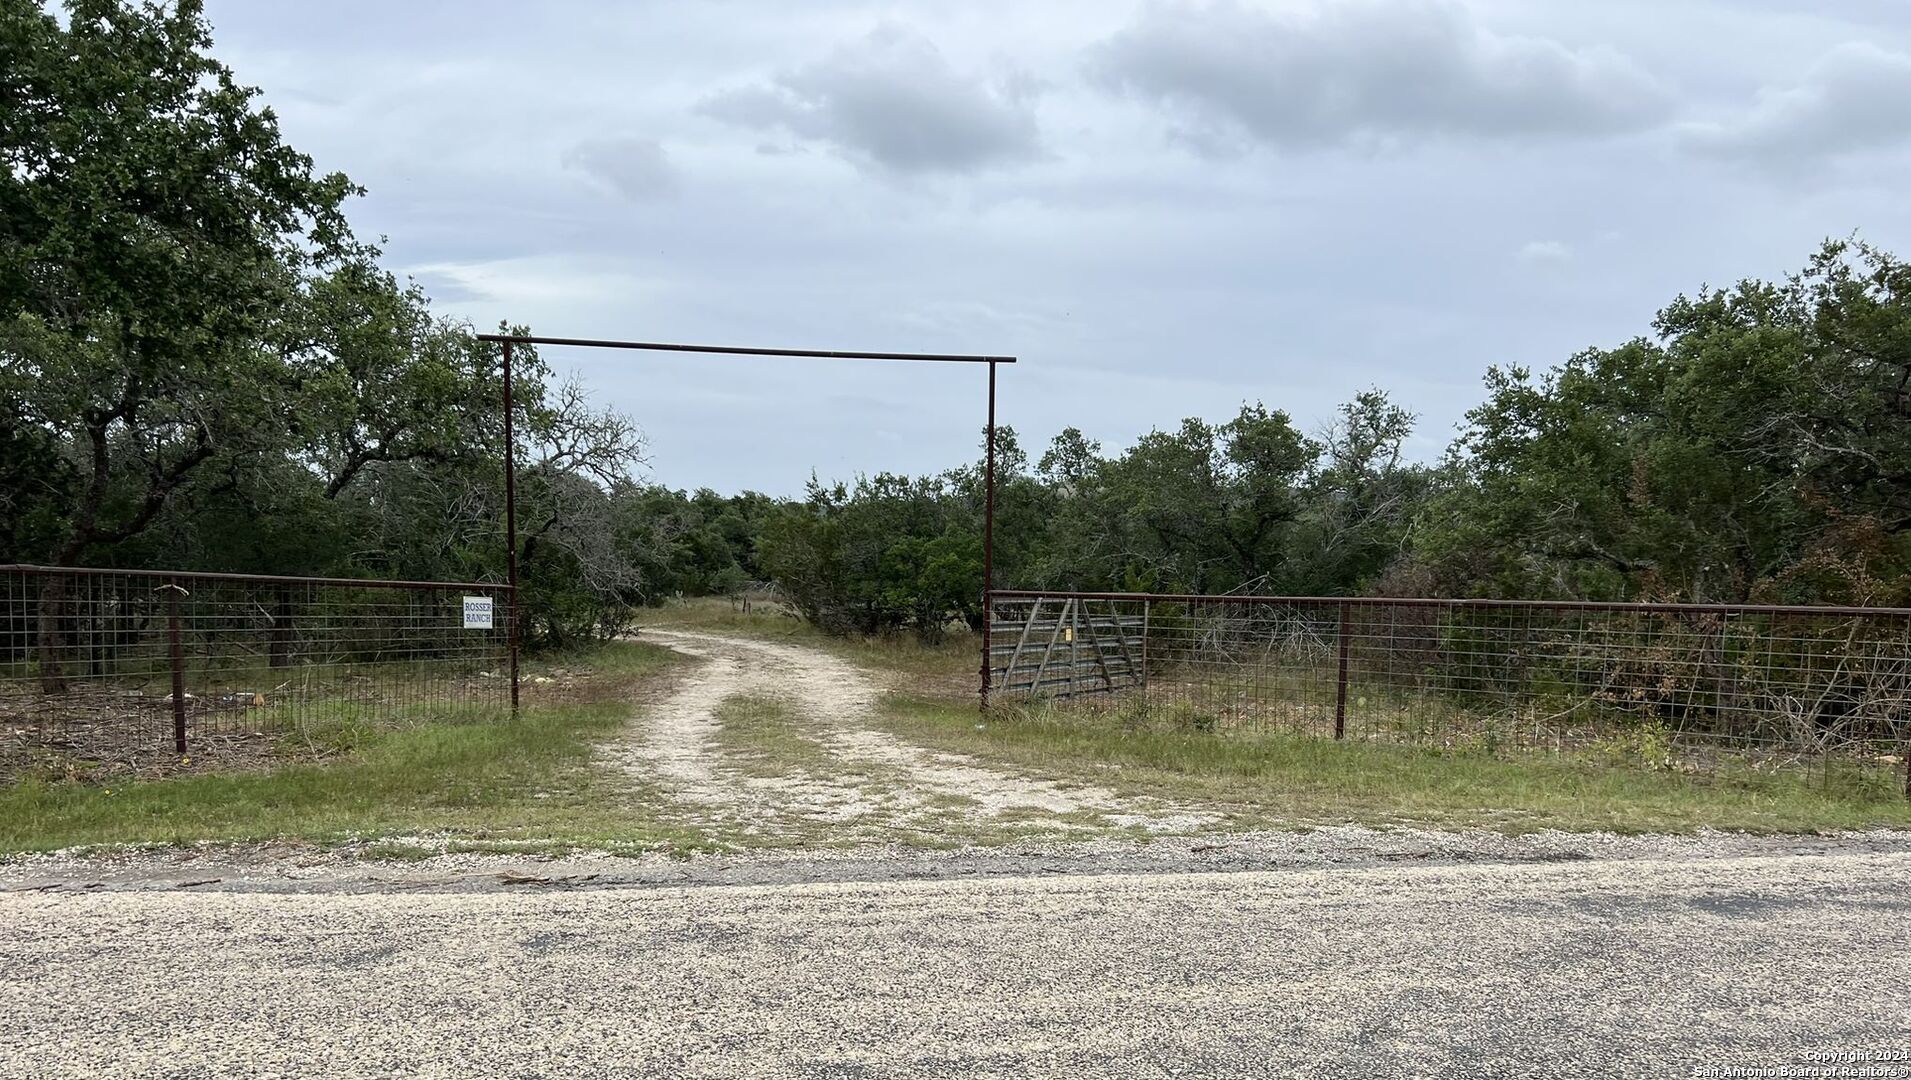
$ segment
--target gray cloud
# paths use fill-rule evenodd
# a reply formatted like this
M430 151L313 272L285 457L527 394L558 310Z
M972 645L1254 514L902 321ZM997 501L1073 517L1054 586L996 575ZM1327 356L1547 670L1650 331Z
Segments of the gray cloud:
M1262 399L1312 428L1357 390L1378 383L1424 419L1414 453L1434 458L1479 394L1487 363L1548 366L1586 347L1630 339L1666 299L1702 284L1792 271L1823 237L1853 231L1900 253L1911 251L1911 209L1871 154L1816 173L1809 199L1780 184L1723 182L1718 160L1683 151L1674 119L1741 123L1761 104L1756 87L1800 84L1813 59L1852 39L1911 55L1911 5L1901 0L1608 0L1580 5L1466 0L1463 41L1607 43L1674 85L1685 105L1635 121L1650 137L1603 139L1423 135L1396 110L1329 145L1373 146L1419 138L1410 168L1388 154L1294 153L1272 167L1240 121L1218 107L1125 98L1081 81L1083 52L1143 25L1130 5L1097 0L979 0L960 6L917 0L727 0L720 4L619 4L610 0L478 1L494 17L446 17L473 4L338 0L321 8L266 0L210 0L222 55L275 106L292 144L371 188L351 211L361 236L389 235L389 266L415 271L447 314L579 336L1016 354L1025 362L1002 371L1000 413L1033 453L1066 424L1115 447L1187 415L1226 418L1246 399ZM960 366L707 361L550 349L557 370L580 369L603 402L630 410L651 439L660 482L800 493L813 467L827 480L880 469L929 472L974 459L981 375ZM910 94L918 81L1010 116L1007 166L938 173L930 184L828 136L713 121L699 106L724 88L760 87L812 130L836 130L808 113L821 90L785 88L777 73L816 74L868 29L872 7L943 50L926 82L901 59L874 93ZM679 178L665 214L622 203L573 148L622 135L658 139ZM1242 150L1234 160L1171 151L1162 142L1164 114ZM1532 263L1516 257L1528 241L1568 244L1568 260ZM1038 93L1002 85L1009 67L1052 78ZM896 402L883 418L831 399L840 396ZM1434 81L1403 65L1404 95ZM904 443L874 437L907 418ZM1286 10L1310 0L1253 0Z
M1522 245L1515 254L1517 261L1524 264L1557 264L1569 261L1573 255L1572 249L1565 243L1555 240L1533 240Z
M1703 154L1788 168L1822 158L1897 145L1911 140L1911 54L1888 51L1868 43L1852 42L1833 48L1810 67L1795 85L1765 88L1751 107L1723 122L1686 124L1680 131L1685 147Z
M656 139L632 138L588 140L575 144L563 154L562 165L581 171L631 201L648 201L672 194L677 188L677 174L661 144Z
M1212 145L1219 137L1243 134L1260 143L1292 148L1387 143L1441 135L1496 137L1609 134L1647 127L1664 113L1669 97L1659 83L1621 55L1606 49L1573 49L1551 39L1496 34L1476 24L1465 8L1431 0L1371 0L1278 15L1221 0L1209 4L1157 3L1131 25L1101 42L1091 53L1090 72L1103 86L1180 109L1195 125L1176 137L1195 146Z
M852 47L841 48L825 60L777 76L772 82L729 90L707 99L702 111L727 122L762 130L784 130L797 137L827 144L857 160L904 173L965 172L1032 159L1039 155L1039 137L1026 86L993 86L979 78L956 72L929 40L889 27L880 27Z

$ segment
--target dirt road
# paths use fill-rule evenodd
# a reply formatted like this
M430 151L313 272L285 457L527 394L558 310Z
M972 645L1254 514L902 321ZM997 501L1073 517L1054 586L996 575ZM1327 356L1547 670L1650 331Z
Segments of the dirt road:
M368 892L223 891L227 885L0 894L1 1076L1109 1076L1690 1076L1701 1067L1803 1065L1814 1052L1911 1050L1902 990L1911 980L1911 854L1898 850L1848 850L1791 842L1807 853L1159 874L1098 873L931 880L563 888L579 880L552 878L435 894L391 886Z
M966 827L1009 826L1026 835L1062 835L1128 827L1169 834L1199 829L1220 820L1215 812L1150 800L1131 800L1096 786L1071 786L982 766L971 758L912 746L877 728L871 720L881 689L861 668L815 647L685 630L645 629L643 637L703 661L670 697L646 710L627 738L605 749L608 760L640 780L662 783L693 822L720 835L725 829L753 839L787 840L826 833L830 841L886 839L901 833L962 834ZM755 771L724 748L722 712L727 702L776 701L789 712L791 733L809 751Z

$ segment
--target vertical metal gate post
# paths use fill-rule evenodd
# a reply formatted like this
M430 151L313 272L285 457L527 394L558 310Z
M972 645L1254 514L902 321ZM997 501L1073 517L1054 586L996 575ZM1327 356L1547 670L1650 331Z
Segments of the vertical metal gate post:
M1079 661L1079 654L1082 635L1081 630L1081 615L1085 603L1078 603L1073 606L1065 636L1069 647L1068 695L1074 696L1078 695Z
M1338 605L1338 663L1334 733L1335 739L1345 739L1345 719L1348 677L1350 635L1349 620L1349 604L1343 600Z
M186 591L176 583L169 583L161 588L168 592L168 625L174 744L176 752L183 755L187 752L187 743L183 648L180 627L180 597Z
M509 608L507 620L507 638L509 657L509 691L511 712L514 718L519 712L519 605L517 539L515 523L515 459L512 342L509 338L502 340L503 392L504 415L507 576L509 595Z
M1148 700L1150 683L1149 656L1149 644L1151 600L1143 599L1142 605L1141 671L1140 676L1140 698L1143 714L1147 715Z
M988 363L988 394L985 457L985 518L983 563L980 703L983 711L988 710L992 676L992 601L993 579L993 538L995 491L995 452L996 362L991 359Z

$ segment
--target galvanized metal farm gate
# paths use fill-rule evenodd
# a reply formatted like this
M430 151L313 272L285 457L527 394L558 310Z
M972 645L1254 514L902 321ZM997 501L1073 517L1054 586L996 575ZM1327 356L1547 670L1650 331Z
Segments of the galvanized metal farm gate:
M1065 697L1135 688L1144 685L1147 662L1147 608L1136 614L1111 601L1067 596L1001 597L997 596L995 632L990 649L993 684L1003 695ZM997 642L1007 651L998 654Z

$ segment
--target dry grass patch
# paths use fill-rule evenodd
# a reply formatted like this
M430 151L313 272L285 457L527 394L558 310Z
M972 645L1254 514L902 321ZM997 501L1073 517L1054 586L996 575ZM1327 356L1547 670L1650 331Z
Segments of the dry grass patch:
M329 751L324 760L296 760L253 771L99 783L35 778L0 789L0 851L44 850L91 844L171 844L287 838L323 844L380 836L447 835L472 844L529 840L611 848L695 846L702 838L657 813L663 801L656 792L605 775L593 762L596 745L628 724L631 698L670 674L682 658L656 646L623 641L573 663L588 666L594 685L554 703L531 694L519 719L481 723L423 723L402 727L344 720L306 734Z

